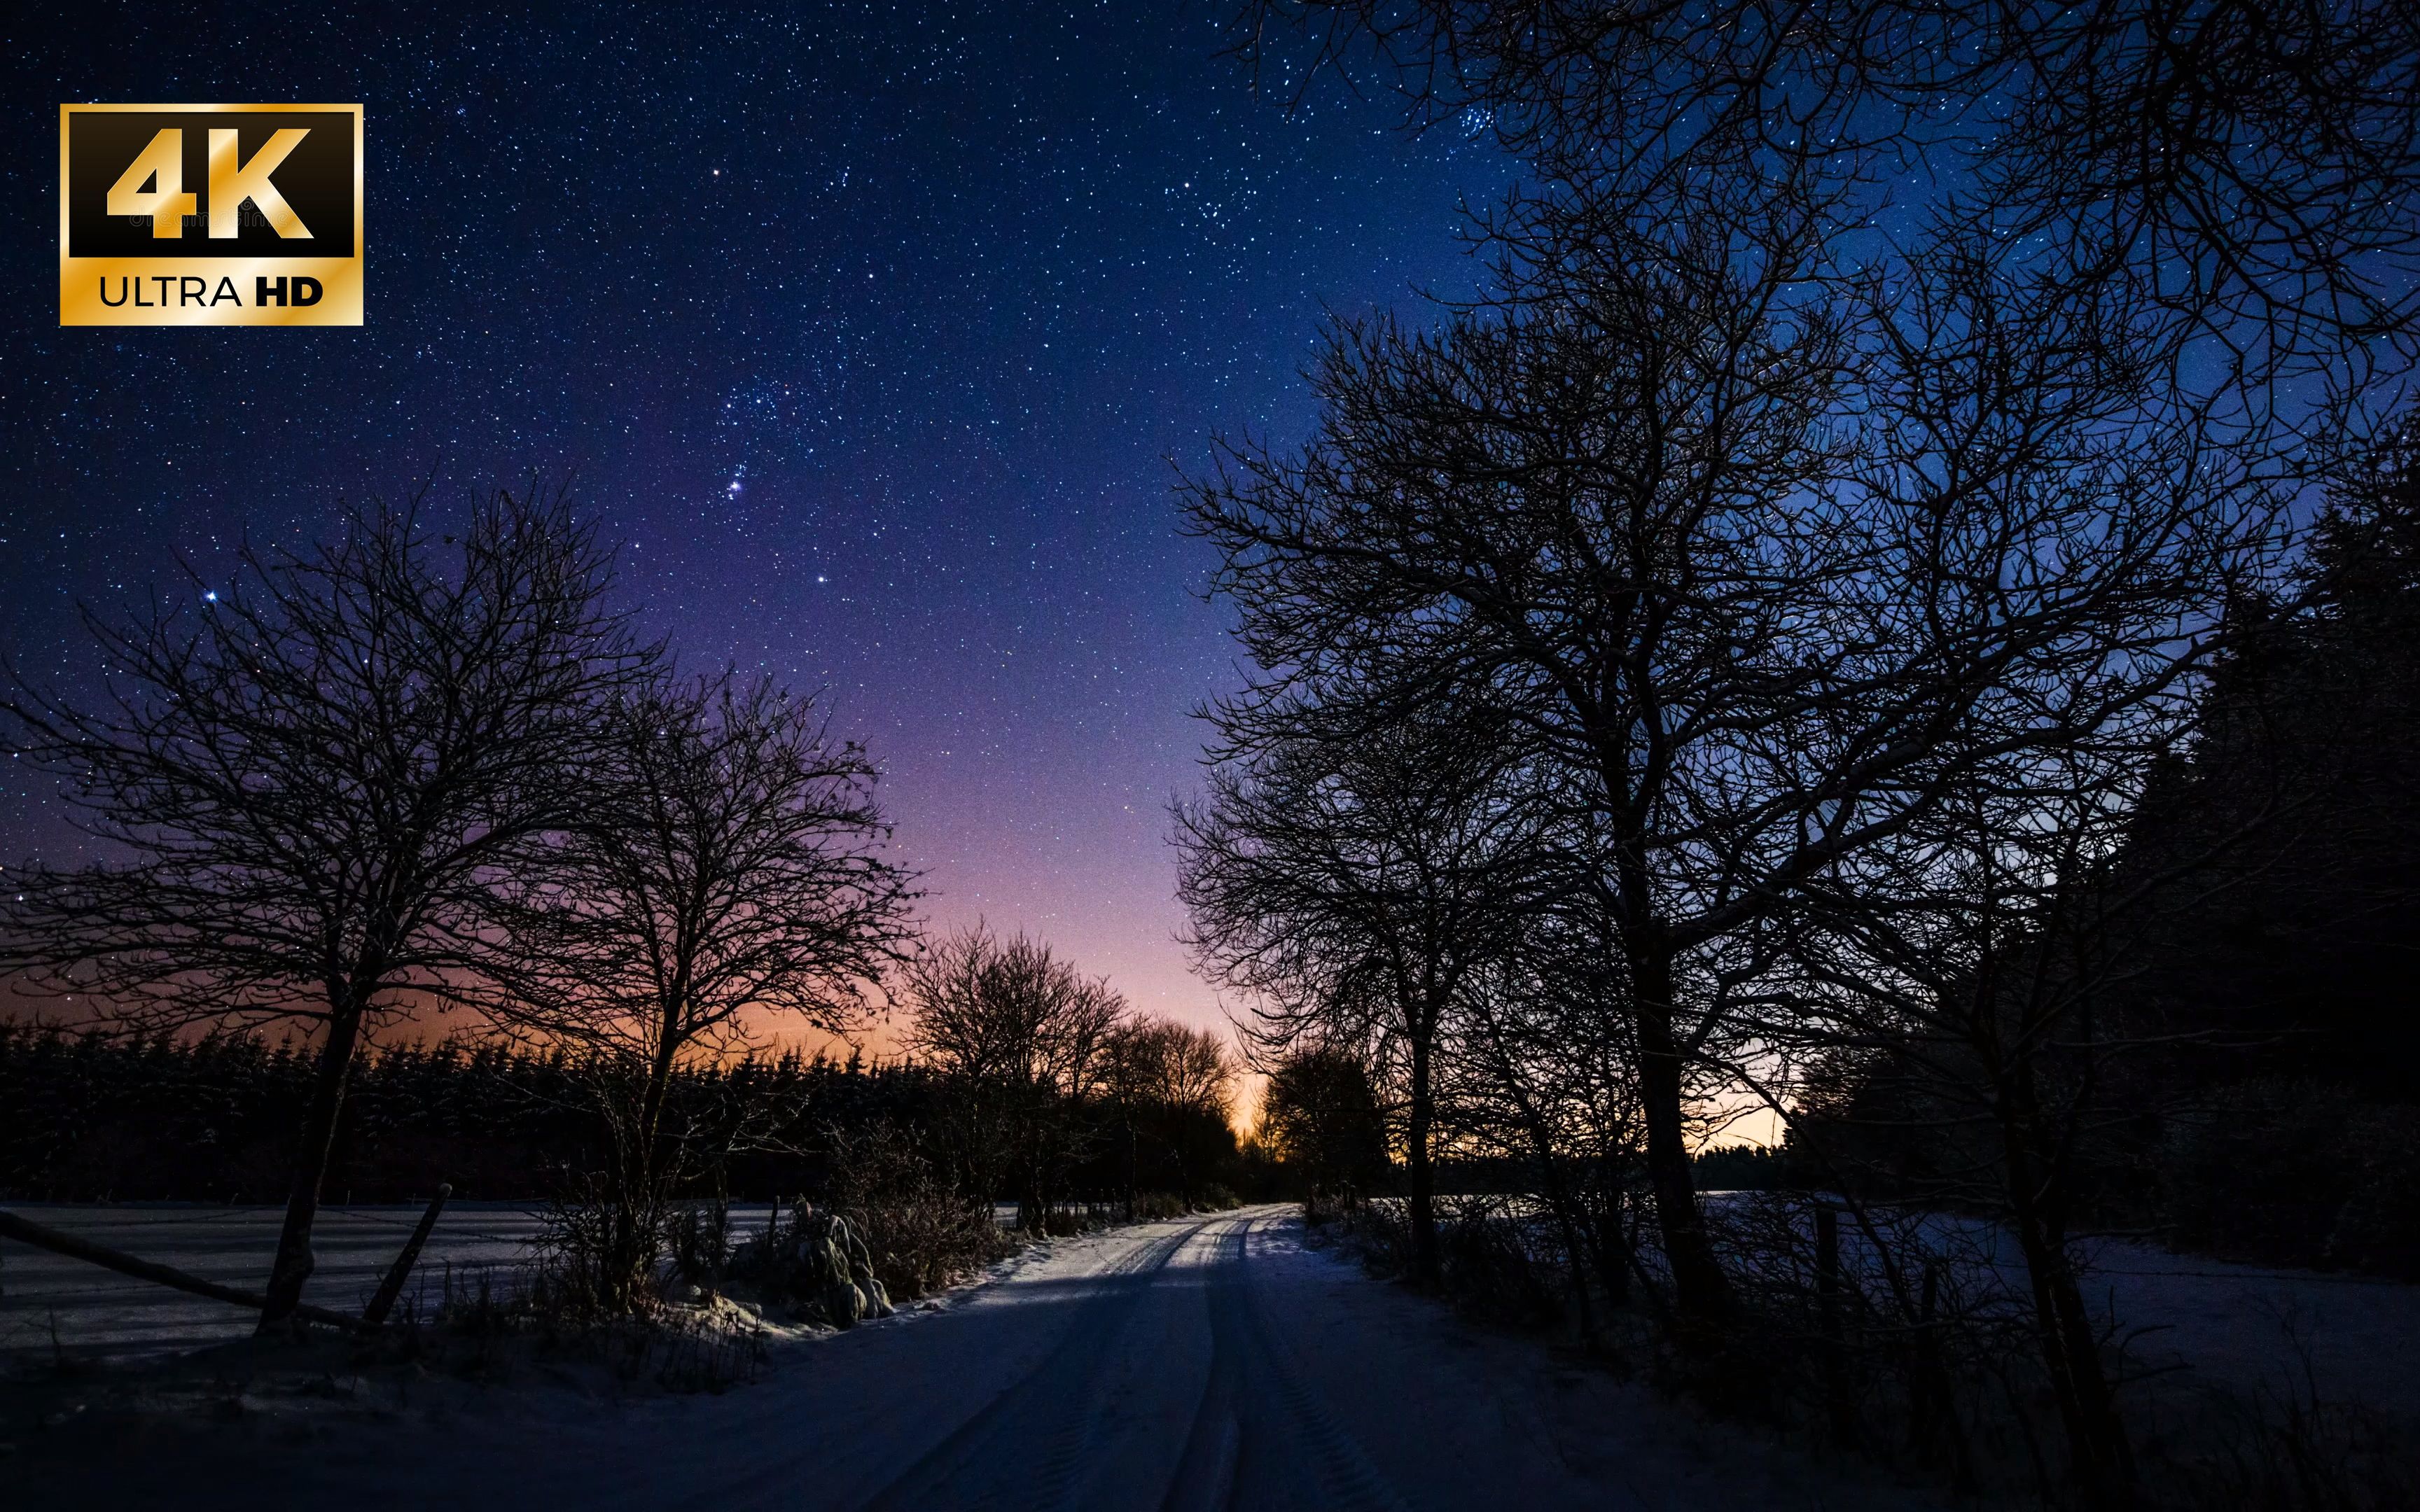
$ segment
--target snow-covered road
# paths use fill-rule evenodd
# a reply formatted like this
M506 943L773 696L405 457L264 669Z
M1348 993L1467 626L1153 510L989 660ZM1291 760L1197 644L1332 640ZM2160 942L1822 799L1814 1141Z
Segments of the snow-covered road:
M1304 1244L1290 1209L1260 1209L1131 1227L1066 1241L1011 1263L943 1308L779 1349L769 1379L722 1396L602 1401L566 1392L496 1391L442 1419L331 1425L301 1443L270 1423L147 1438L76 1466L41 1452L18 1461L39 1505L535 1507L1513 1508L1910 1505L1872 1486L1852 1486L1656 1403L1649 1394L1527 1343L1466 1329L1431 1305Z

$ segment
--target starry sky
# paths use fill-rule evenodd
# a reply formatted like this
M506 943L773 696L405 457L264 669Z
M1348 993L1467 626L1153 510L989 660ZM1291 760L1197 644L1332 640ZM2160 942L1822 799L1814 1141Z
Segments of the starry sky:
M822 694L882 764L899 857L924 872L930 918L1035 931L1149 1009L1216 1026L1216 999L1186 972L1165 806L1196 782L1201 733L1187 710L1234 677L1219 611L1197 596L1210 562L1177 532L1171 482L1222 430L1300 437L1311 417L1299 374L1325 312L1418 304L1470 286L1459 205L1500 187L1507 166L1479 134L1404 135L1388 104L1325 88L1287 112L1218 53L1223 7L904 5L615 11L584 6L501 14L279 7L23 6L0 26L8 298L0 313L0 650L31 672L76 681L92 668L74 607L110 608L175 583L177 555L221 574L238 540L302 541L325 531L337 495L429 486L441 512L502 481L563 475L625 549L622 591L693 665L732 661ZM366 322L361 329L60 329L55 322L57 104L85 101L362 101L366 115ZM0 856L74 854L52 795L17 776L0 807Z

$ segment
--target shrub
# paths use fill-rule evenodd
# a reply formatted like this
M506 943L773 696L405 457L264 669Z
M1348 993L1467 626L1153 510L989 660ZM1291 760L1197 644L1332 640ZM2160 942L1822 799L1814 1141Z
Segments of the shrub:
M887 1284L876 1273L874 1257L859 1229L846 1218L800 1200L792 1206L785 1223L778 1212L763 1233L733 1252L727 1266L732 1278L751 1284L765 1303L787 1306L795 1317L845 1329L864 1319L889 1316L892 1310Z
M602 1180L591 1180L579 1184L572 1195L551 1204L542 1211L540 1233L534 1244L535 1288L549 1312L568 1321L636 1316L651 1311L659 1300L659 1272L670 1215L657 1205L610 1194Z
M834 1128L825 1132L830 1157L832 1205L865 1244L871 1272L894 1302L909 1301L953 1285L976 1270L1016 1251L1016 1242L1001 1231L987 1204L968 1199L945 1183L906 1132L889 1122L876 1122L855 1133Z

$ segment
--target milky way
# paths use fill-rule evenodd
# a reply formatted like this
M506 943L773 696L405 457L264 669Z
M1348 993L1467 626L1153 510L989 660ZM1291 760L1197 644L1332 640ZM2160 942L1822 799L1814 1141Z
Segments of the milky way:
M597 18L582 6L551 22L419 21L286 7L20 14L0 44L10 284L0 388L0 649L34 674L85 678L93 663L74 614L177 588L176 556L223 578L238 538L302 540L324 531L339 493L430 491L441 512L501 480L564 477L626 548L624 592L696 664L733 660L823 694L882 763L902 858L925 871L931 917L1038 931L1147 1006L1209 1021L1212 996L1184 973L1164 807L1193 782L1200 734L1187 710L1233 677L1218 612L1195 597L1208 563L1175 530L1169 484L1218 430L1300 435L1309 414L1299 373L1323 316L1467 287L1457 206L1503 176L1491 147L1450 131L1407 139L1389 106L1314 91L1309 111L1283 112L1218 51L1218 9L1114 6L1032 11L911 6ZM56 105L79 101L362 101L367 117L367 322L361 330L61 330L56 327ZM18 776L0 817L0 856L75 852L48 791Z

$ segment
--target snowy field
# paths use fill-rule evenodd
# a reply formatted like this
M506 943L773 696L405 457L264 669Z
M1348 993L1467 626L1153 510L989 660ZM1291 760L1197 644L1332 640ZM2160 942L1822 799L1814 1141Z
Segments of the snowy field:
M2420 1427L2420 1377L2409 1365L2420 1356L2420 1286L2349 1275L2240 1265L2114 1239L2080 1241L2086 1304L2122 1345L2129 1376L2156 1381L2159 1391L2209 1386L2243 1401L2263 1396L2362 1405ZM1995 1269L2009 1296L2023 1299L2028 1285L2014 1238L1980 1220L1936 1216L1922 1221L1950 1251ZM1844 1224L1842 1246L1854 1264L1854 1236Z
M256 1315L245 1309L168 1288L0 1238L0 1370L50 1361L54 1348L74 1358L125 1361L179 1352L246 1335ZM31 1220L209 1280L256 1293L265 1286L282 1219L283 1208L169 1205L54 1205L10 1203L6 1209ZM425 1210L416 1205L323 1208L315 1234L316 1270L306 1290L306 1301L340 1311L359 1313ZM468 1275L479 1266L508 1266L523 1258L539 1227L535 1210L522 1204L449 1204L420 1259L415 1285L434 1288L450 1267ZM734 1228L744 1233L762 1227L768 1209L735 1208Z
M245 1309L167 1288L6 1239L0 1239L0 1371L49 1364L57 1355L123 1364L178 1353L243 1337L256 1316ZM0 1205L33 1221L214 1282L258 1293L266 1284L283 1214L283 1207L171 1204L50 1204L13 1202ZM339 1311L359 1313L425 1210L415 1204L325 1206L315 1229L316 1267L305 1301ZM407 1305L420 1289L435 1296L450 1267L459 1280L473 1277L480 1267L508 1268L525 1261L540 1227L538 1208L527 1203L457 1202L445 1209L404 1295ZM760 1232L771 1210L765 1204L734 1204L729 1211L735 1239ZM1000 1203L994 1212L1004 1227L1015 1223L1016 1204Z
M2246 1393L2264 1390L2299 1396L2305 1384L2326 1401L2360 1404L2420 1427L2420 1286L2336 1274L2233 1265L2116 1241L2086 1244L2091 1266L2088 1301L2133 1335L2128 1355L2145 1367L2180 1366L2192 1379Z

